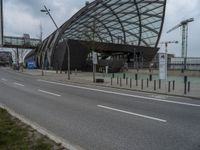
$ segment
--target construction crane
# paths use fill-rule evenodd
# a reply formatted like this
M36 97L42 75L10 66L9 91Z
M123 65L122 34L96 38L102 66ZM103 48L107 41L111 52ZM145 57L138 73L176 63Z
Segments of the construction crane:
M168 49L168 44L178 44L178 41L164 41L166 42L162 42L159 44L164 44L165 46L165 52L167 55Z
M175 30L180 27L182 27L182 57L186 59L187 57L188 40L188 25L189 23L194 21L194 18L190 18L190 19L185 20L181 22L177 25L168 31L167 33L169 33Z

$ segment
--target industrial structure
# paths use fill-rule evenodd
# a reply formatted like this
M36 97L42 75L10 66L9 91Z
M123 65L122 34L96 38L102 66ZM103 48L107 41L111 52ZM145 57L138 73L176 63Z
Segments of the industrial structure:
M187 68L187 61L188 45L188 27L189 23L193 22L194 20L194 18L189 18L191 19L184 20L182 21L177 25L168 31L167 33L169 33L177 29L178 28L182 27L182 51L181 56L184 60L184 70L188 69Z
M75 69L86 70L91 68L91 52L94 51L98 53L98 58L99 66L109 66L114 71L118 70L124 62L129 63L137 63L142 61L151 62L158 50L159 50L158 45L160 38L164 21L166 2L166 0L149 1L145 0L144 1L134 0L96 0L90 3L86 3L86 6L84 7L73 16L54 32L44 40L38 48L34 52L27 56L27 58L33 57L40 68L43 64L49 68L67 70L67 50L66 45L63 39L66 41L69 46L71 61L71 69Z

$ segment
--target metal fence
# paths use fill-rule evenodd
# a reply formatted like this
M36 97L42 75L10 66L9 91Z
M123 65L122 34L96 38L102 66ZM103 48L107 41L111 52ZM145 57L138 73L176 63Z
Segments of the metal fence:
M200 58L189 58L185 59L180 57L175 57L177 58L171 58L168 60L168 64L167 65L169 70L185 70L196 71L200 71ZM144 62L146 61L140 62L128 63L129 70L130 69L159 69L159 61L157 60L152 61L154 62Z

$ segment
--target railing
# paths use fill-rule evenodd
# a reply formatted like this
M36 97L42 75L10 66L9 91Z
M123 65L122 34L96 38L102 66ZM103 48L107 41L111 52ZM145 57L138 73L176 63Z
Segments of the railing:
M169 61L167 66L168 66L169 71L170 70L184 70L182 69L186 68L186 70L193 71L200 71L200 57L198 61L197 58L193 59L190 59L192 58L186 60L186 66L184 61ZM159 69L159 62L157 61L153 62L141 62L129 63L128 66L129 69L150 69L148 68L155 69Z
M22 37L14 37L4 36L3 41L3 45L6 47L11 47L15 48L13 47L26 48L36 48L41 41L38 39L26 39Z

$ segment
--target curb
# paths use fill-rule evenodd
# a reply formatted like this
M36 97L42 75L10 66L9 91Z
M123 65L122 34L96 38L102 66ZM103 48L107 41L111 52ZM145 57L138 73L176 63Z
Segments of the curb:
M44 136L46 136L51 140L58 144L62 144L60 145L66 148L66 149L73 150L84 150L84 149L76 145L74 145L60 137L57 136L53 133L42 127L36 123L33 122L28 119L27 119L23 116L18 114L14 111L6 106L0 103L0 108L5 109L9 114L23 122L24 124L28 125L35 130Z
M171 96L183 98L187 98L196 100L200 100L200 96L199 98L197 97L187 96L181 95L171 94L158 92L150 91L135 89L130 89L121 87L117 87L102 85L100 84L88 83L73 81L68 81L66 80L65 82L59 81L57 81L54 80L53 81L57 82L64 83L73 83L85 85L85 84L87 85L91 85L99 87L105 87L109 88L118 89L130 91L141 92L141 93L144 92L142 93L157 94L167 96ZM46 81L52 81L51 79Z
M191 99L200 100L200 97L196 97L183 95L179 95L166 93L151 91L142 90L136 89L131 89L120 87L115 87L111 86L107 85L109 86L93 83L89 83L74 81L69 81L67 80L63 82L64 81L55 80L57 81L53 80L49 80L52 81L64 83L71 83L82 84L91 85L99 87L106 87L116 89L128 90L129 91L142 92L152 94L158 94L168 96L172 96L176 97L187 98ZM35 77L39 77L41 76L36 76L29 74L28 74L24 72L19 72L19 73L30 76Z

